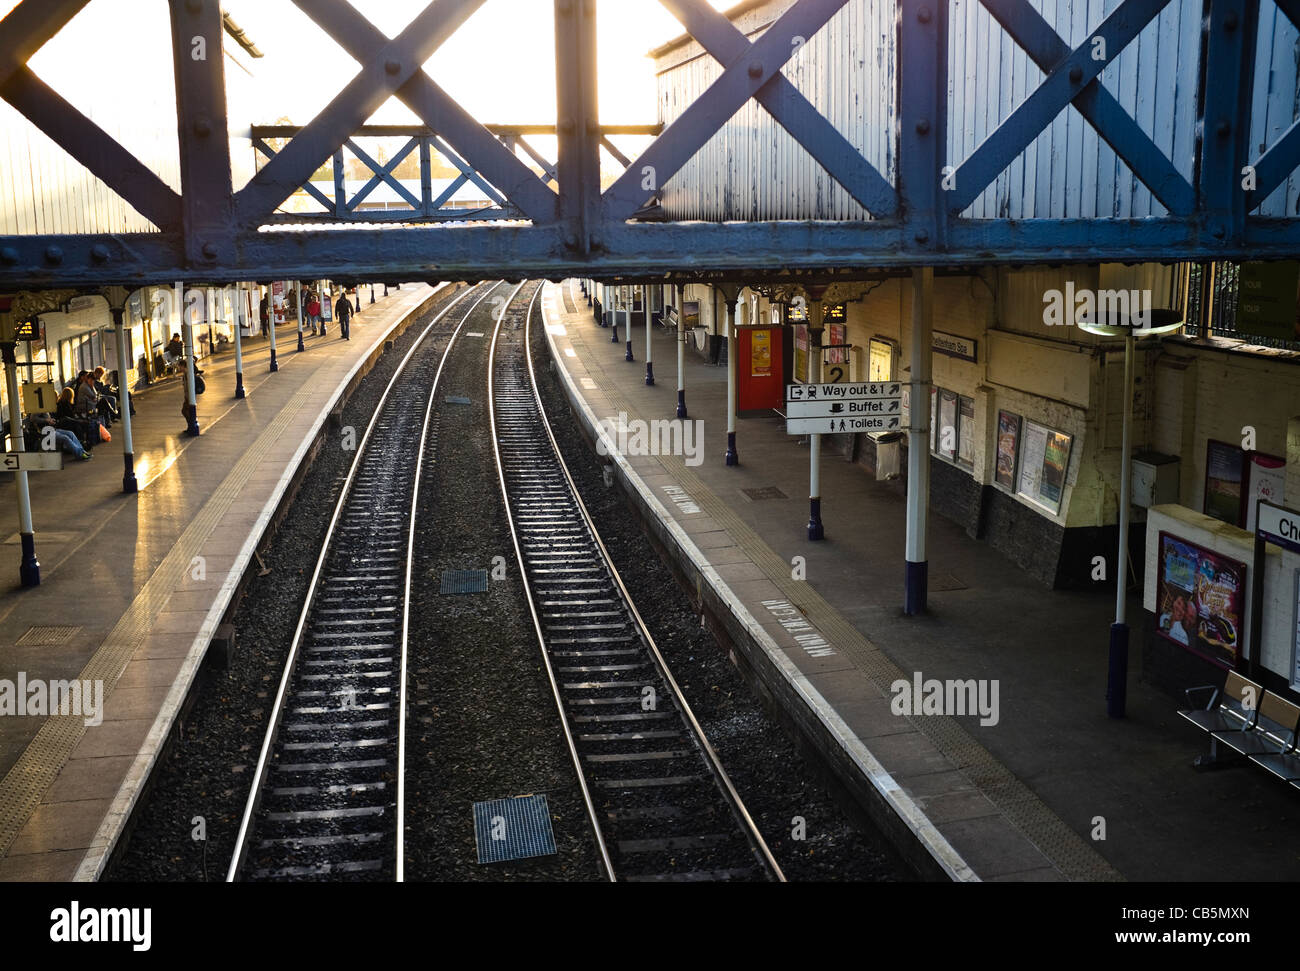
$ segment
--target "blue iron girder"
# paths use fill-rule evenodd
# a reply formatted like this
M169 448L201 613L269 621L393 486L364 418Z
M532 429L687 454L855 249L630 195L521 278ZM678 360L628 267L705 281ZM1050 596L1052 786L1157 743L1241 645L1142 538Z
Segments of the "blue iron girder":
M207 264L222 257L227 247L233 201L223 57L222 52L223 23L219 0L169 0L177 115L178 150L181 185L180 207L187 259L194 266ZM202 40L204 49L193 46Z
M848 0L797 0L759 39L725 62L722 74L666 128L642 154L632 168L624 172L604 193L602 199L605 218L612 221L627 220L682 168L761 87L777 74L798 48L793 39L812 37ZM653 187L648 190L643 187L648 179Z
M1241 182L1242 170L1247 158L1259 0L1214 0L1207 16L1200 154L1199 183L1203 225L1213 238L1222 239L1240 236L1247 210L1247 198Z
M1300 164L1300 120L1292 123L1273 145L1267 148L1253 164L1255 172L1256 189L1247 191L1245 209L1249 213L1262 205L1267 199ZM1277 6L1296 28L1300 28L1300 0L1274 0Z
M419 139L411 137L386 165L379 163L357 145L351 137L344 144L354 155L374 173L364 186L346 204L346 209L351 213L381 183L389 185L418 212L422 209L422 202L418 199L392 175L393 170L419 145Z
M944 13L936 16L929 0L900 0L898 23L898 129L899 149L898 180L900 211L908 231L901 235L902 245L924 254L943 250L948 234L948 217L939 199L947 124L947 29L946 2L938 5Z
M433 210L441 205L441 201L435 206L432 196L432 189L431 174L432 170L430 144L428 136L421 136L417 139L419 147L419 161L421 188L421 202L424 215L428 216L432 215ZM463 180L463 174L457 181Z
M907 238L912 225L895 221L777 221L746 223L627 223L603 226L604 247L584 255L567 244L564 224L539 227L525 224L409 226L398 229L334 229L316 232L243 231L232 238L233 258L220 258L197 273L186 262L182 238L172 234L0 237L0 291L68 286L103 286L106 281L133 286L183 278L198 285L218 285L251 279L314 278L345 267L357 276L399 281L582 276L641 280L717 273L739 282L783 269L862 271L889 267L1027 265L1045 262L1096 263L1099 259L1134 262L1168 260L1261 260L1295 258L1300 252L1300 220L1250 218L1241 237L1220 242L1189 220L1155 217L1143 219L955 220L948 228L948 245L941 253L917 247Z
M331 211L335 208L334 203L309 180L301 188L323 205L326 209ZM260 137L254 137L252 141L254 149L262 154L268 159L274 157L276 151Z
M161 230L168 231L181 229L181 200L174 190L119 143L47 85L27 67L19 67L0 87L0 95L48 136Z
M596 4L590 1L577 3L572 0L554 0L557 121L557 163L554 172L558 194L558 217L565 231L565 241L572 250L586 254L599 245L600 197L599 115L598 106Z
M528 143L524 137L520 136L507 136L520 148L543 170L542 177L543 182L558 182L555 165L547 160Z
M1060 61L1035 90L957 167L949 201L949 211L964 211L1032 141L1056 118L1087 84L1091 83L1171 0L1124 0L1081 45ZM1095 37L1104 40L1107 60L1092 60L1091 50Z
M485 193L488 198L503 207L507 206L507 201L496 188L477 173L472 165L462 158L445 142L435 135L430 137L430 142L448 162L458 169L463 177L474 184ZM535 183L539 181L529 173Z
M895 189L844 135L812 105L784 75L779 72L756 92L755 98L792 137L859 203L875 218L891 216L896 208ZM687 30L716 60L725 65L749 50L751 43L724 14L698 0L660 0L683 24ZM631 163L616 152L607 140L601 140L627 168Z
M241 226L255 225L288 197L381 106L413 76L422 72L422 65L482 4L484 0L442 0L428 5L393 41L385 41L362 62L361 70L325 108L235 196L236 219ZM310 17L323 8L346 6L345 0L294 0Z
M552 222L556 218L557 202L555 193L541 184L534 173L502 146L491 133L468 114L420 69L396 91L396 96L469 162L470 166L507 196L525 215L536 223ZM389 41L384 35L350 5L334 0L294 0L339 46L361 63L371 62Z
M1187 215L1195 208L1195 190L1098 78L1086 85L1071 102L1083 117L1091 123L1100 136L1171 214ZM1045 74L1071 55L1070 48L1034 7L1025 0L980 0L992 16Z
M89 0L23 0L3 18L4 29L0 34L0 83L6 81L29 61L35 54L88 4Z
M345 218L347 214L346 187L346 179L343 152L341 146L332 155L332 169L334 189L334 199L332 209L338 218Z

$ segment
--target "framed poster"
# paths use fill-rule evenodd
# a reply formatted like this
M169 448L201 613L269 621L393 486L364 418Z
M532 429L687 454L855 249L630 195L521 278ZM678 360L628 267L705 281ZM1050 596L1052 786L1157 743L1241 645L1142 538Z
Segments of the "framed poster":
M997 445L995 477L996 482L1009 490L1014 490L1021 429L1021 416L1005 411L999 411L998 416Z
M828 344L828 349L825 353L824 363L829 364L842 364L847 362L848 358L847 336L846 325L842 324L829 324L827 328Z
M321 319L326 322L333 322L333 303L331 294L326 293L320 298L321 312Z
M893 368L895 348L892 342L872 337L869 342L868 361L868 382L892 381L894 377Z
M1284 505L1285 493L1285 459L1258 452L1250 452L1248 456L1245 494L1246 502L1246 512L1245 529L1254 533L1258 504L1261 499L1277 505Z
M1292 630L1293 642L1293 672L1290 686L1295 690L1300 684L1300 568L1296 568L1294 576L1293 595L1293 626Z
M958 424L957 459L958 463L968 468L973 468L975 455L975 404L973 399L965 396L958 396Z
M1159 560L1157 566L1157 630L1159 634L1222 667L1233 669L1239 663L1244 615L1246 565L1161 531L1159 535Z
M1232 444L1214 440L1207 440L1206 473L1203 506L1203 513L1219 520L1239 527L1243 525L1242 509L1244 468L1246 455L1244 450Z
M749 331L750 343L750 377L770 377L772 373L771 331L766 329L754 329Z
M954 392L941 389L939 399L939 433L937 454L951 460L956 456L957 448L958 397Z
M932 384L930 387L930 419L929 423L930 433L930 449L932 453L935 451L936 439L937 413L937 406L938 388Z
M793 374L794 380L805 384L808 380L809 352L809 327L805 324L795 324L793 333L794 353L794 363Z
M1059 514L1069 462L1073 437L1028 420L1024 420L1020 461L1016 492L1055 514Z
M700 301L685 301L683 304L683 312L685 329L689 330L700 326Z

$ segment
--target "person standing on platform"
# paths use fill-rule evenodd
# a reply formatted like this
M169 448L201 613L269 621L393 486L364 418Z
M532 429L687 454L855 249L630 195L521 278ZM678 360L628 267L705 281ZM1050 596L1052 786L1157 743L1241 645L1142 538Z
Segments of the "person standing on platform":
M317 321L320 321L320 332L323 337L325 333L325 324L321 314L321 305L318 297L314 291L309 291L309 293L305 298L307 302L307 313L313 334L317 334Z
M336 310L340 328L341 336L342 340L350 340L349 332L350 320L353 312L353 308L346 295L346 290L340 294Z

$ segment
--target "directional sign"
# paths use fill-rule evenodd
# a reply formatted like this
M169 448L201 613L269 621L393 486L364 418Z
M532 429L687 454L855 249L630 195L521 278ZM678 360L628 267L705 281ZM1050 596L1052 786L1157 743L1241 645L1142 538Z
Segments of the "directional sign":
M809 401L794 401L786 404L786 418L810 418L882 415L901 414L901 397L892 398L836 400L832 399Z
M1256 529L1258 534L1267 541L1300 554L1300 514L1263 501L1257 505L1257 518Z
M828 399L841 401L894 398L901 398L902 386L900 382L860 383L807 384L792 384L787 386L786 402L805 401L820 401Z
M799 435L889 431L899 429L901 425L901 415L848 415L841 417L811 418L787 418L787 433Z
M7 471L25 471L29 472L42 471L55 471L63 469L64 465L62 452L33 451L35 452L7 452L0 456L0 469Z

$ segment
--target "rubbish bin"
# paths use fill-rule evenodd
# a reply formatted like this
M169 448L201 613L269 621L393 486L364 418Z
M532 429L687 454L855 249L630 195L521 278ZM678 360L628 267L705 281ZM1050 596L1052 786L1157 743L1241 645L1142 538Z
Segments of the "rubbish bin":
M901 462L902 442L905 436L900 432L889 432L869 433L876 446L876 480L881 481L896 478L901 475Z

